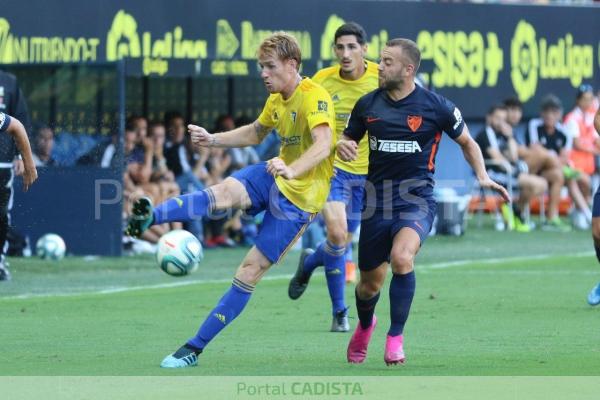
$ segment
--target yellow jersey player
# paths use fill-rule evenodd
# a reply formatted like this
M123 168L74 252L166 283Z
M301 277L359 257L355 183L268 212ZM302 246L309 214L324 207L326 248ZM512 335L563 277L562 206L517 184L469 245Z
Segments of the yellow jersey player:
M279 261L325 204L329 190L333 167L335 141L333 104L327 91L309 79L300 77L301 52L297 41L290 35L278 32L265 39L259 47L258 56L263 81L270 95L262 112L254 123L226 132L211 134L199 126L188 125L193 146L243 147L260 143L272 129L276 128L282 142L279 156L266 163L261 163L244 168L222 182L207 189L174 198L154 208L148 198L141 198L134 203L133 215L128 224L127 233L138 236L151 225L175 221L185 221L205 216L215 210L239 208L252 215L266 211L258 237L236 272L232 285L201 325L196 335L161 363L161 367L174 368L197 365L198 355L215 336L242 312L256 285L271 265Z
M327 240L319 245L316 250L306 249L301 255L297 272L290 282L288 293L290 298L297 299L302 295L308 284L312 272L320 265L324 265L332 306L333 321L331 327L331 332L347 332L349 328L346 305L344 299L344 285L346 280L355 281L355 269L345 269L347 251L351 252L351 237L359 225L366 176L368 172L369 149L367 140L362 140L359 145L358 157L354 161L348 162L335 157L335 171L326 205L323 209L323 215L327 228ZM350 22L338 27L334 37L334 50L338 61L337 65L318 71L312 79L320 84L331 94L335 112L337 133L343 132L355 104L359 98L378 87L378 65L366 60L366 33L358 23Z

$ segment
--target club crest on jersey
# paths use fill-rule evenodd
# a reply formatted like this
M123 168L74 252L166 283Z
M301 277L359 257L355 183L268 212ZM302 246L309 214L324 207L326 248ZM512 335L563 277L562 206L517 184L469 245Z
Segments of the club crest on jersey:
M291 112L291 117L294 124L296 121L297 113L294 111Z
M325 112L329 111L328 110L328 104L326 101L318 100L317 107L318 111Z
M412 132L416 132L418 130L422 123L422 116L415 116L409 115L407 118L407 123Z

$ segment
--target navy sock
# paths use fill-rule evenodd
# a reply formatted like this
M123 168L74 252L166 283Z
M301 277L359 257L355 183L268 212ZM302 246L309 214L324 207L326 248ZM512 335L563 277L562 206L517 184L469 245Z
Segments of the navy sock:
M402 334L405 324L407 320L414 295L416 283L414 270L409 273L403 275L393 274L389 290L390 302L390 309L391 325L387 335L394 336Z
M211 311L209 315L200 327L195 337L189 340L187 344L198 350L202 350L216 335L236 318L242 311L250 299L254 286L246 284L235 278L232 285L220 300L217 306Z
M182 222L200 218L209 214L215 208L215 201L214 196L211 190L203 190L172 198L155 207L153 211L153 224L159 224L178 221Z
M314 253L306 257L304 263L304 272L310 275L316 268L324 264L324 248L325 242L321 242L318 246Z
M328 289L332 303L332 311L333 315L340 311L345 310L346 306L344 300L345 278L345 258L346 246L337 246L332 244L327 240L323 247L324 251L324 256L323 256Z
M379 299L381 293L378 293L370 299L364 300L359 297L357 292L355 292L356 303L357 311L361 327L365 329L371 326L373 318L375 307Z
M600 262L600 246L596 245L593 247L595 248L596 256L599 262Z

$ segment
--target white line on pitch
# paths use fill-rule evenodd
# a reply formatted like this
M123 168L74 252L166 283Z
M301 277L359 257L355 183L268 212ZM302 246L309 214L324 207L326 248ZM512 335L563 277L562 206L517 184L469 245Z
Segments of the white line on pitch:
M25 299L45 297L70 297L86 295L101 295L143 290L171 288L193 285L224 283L229 283L233 280L231 279L207 279L189 280L180 282L135 286L111 287L104 289L67 293L29 293L12 296L0 297L0 301L5 300ZM539 260L558 256L575 257L585 257L593 255L593 252L577 252L575 253L540 255L499 258L491 258L478 260L474 259L456 260L456 261L436 263L417 265L417 270L443 269L475 264L483 264L488 265L503 262L509 262ZM293 275L277 275L264 277L261 281L271 281L286 280L290 279ZM527 271L519 271L511 270L511 274L523 272ZM593 274L592 270L589 274Z

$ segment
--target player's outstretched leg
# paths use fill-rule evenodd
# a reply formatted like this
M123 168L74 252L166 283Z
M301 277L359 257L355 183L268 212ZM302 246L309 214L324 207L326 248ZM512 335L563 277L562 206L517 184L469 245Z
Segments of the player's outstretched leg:
M359 298L358 289L355 294L357 311L358 312L359 322L349 343L347 350L347 361L350 363L361 363L366 359L368 346L373 332L377 323L377 319L374 313L375 307L379 298L379 293L368 299L363 299Z
M292 300L296 300L303 294L307 287L312 274L317 264L311 264L315 266L314 268L305 268L306 259L314 255L315 251L309 248L302 250L299 260L298 266L295 274L292 278L289 283L288 290L288 295Z
M245 283L234 277L233 284L220 300L216 307L210 312L208 316L200 327L196 335L174 353L166 357L161 363L161 367L166 368L177 368L197 365L197 357L208 343L223 329L235 319L242 311L248 302L255 287Z
M129 219L125 234L129 236L140 237L144 231L148 229L152 225L153 219L153 205L150 198L144 196L135 201L132 208L132 214Z
M152 201L147 197L142 197L134 202L132 210L132 215L129 219L125 234L138 237L152 225L173 222L183 222L208 215L216 206L215 196L212 188L174 197L153 208Z
M242 262L235 275L232 285L219 301L217 305L208 315L193 338L189 340L174 353L166 357L161 363L161 367L168 368L177 368L198 365L198 356L212 340L242 312L250 299L256 285L273 263L255 246L251 249Z

